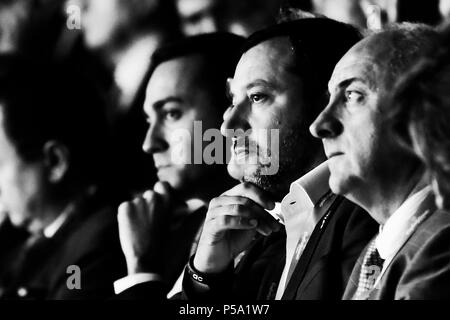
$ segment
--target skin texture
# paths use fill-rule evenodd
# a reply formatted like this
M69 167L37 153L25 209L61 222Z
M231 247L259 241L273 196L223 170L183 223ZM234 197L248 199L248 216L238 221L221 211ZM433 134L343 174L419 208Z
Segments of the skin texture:
M406 198L418 180L415 176L416 162L388 136L388 131L385 125L383 109L383 99L388 92L391 78L388 65L390 41L379 35L365 39L353 47L337 64L329 83L330 102L311 126L311 133L322 140L325 152L329 160L329 166L331 174L329 182L333 192L343 195L364 208L381 224Z
M208 88L202 80L201 74L202 70L201 56L192 55L163 62L156 68L148 84L144 110L149 126L143 145L143 150L153 156L159 181L152 190L146 191L143 196L137 197L132 201L121 204L118 211L119 228L122 248L126 258L129 274L140 272L161 272L164 268L163 254L166 242L179 239L175 229L172 235L168 229L175 214L179 218L188 214L184 201L195 198L208 202L216 194L220 193L227 185L225 168L221 165L194 164L192 157L181 157L185 155L194 154L194 146L203 150L209 142L202 142L202 136L194 136L194 121L201 121L203 132L211 128L219 128L221 118L219 102L208 94ZM201 140L194 142L194 138Z
M194 121L201 121L203 131L212 128L218 128L220 121L220 106L216 106L215 103L208 94L207 89L200 82L200 70L201 56L190 56L167 61L157 67L147 87L147 94L144 109L149 125L143 146L143 150L153 156L159 180L168 182L174 189L187 197L199 196L199 194L188 194L192 192L203 193L200 186L203 182L211 188L211 183L207 181L218 168L202 164L194 164L193 151L194 142L196 146L205 147L207 143L202 146L202 141L194 141ZM185 161L180 161L179 155L186 155ZM190 187L195 184L199 189L195 191ZM192 151L189 158L189 151Z
M249 246L257 232L266 235L279 230L279 224L266 211L274 208L274 200L280 201L282 196L287 193L290 183L305 170L301 156L306 147L302 145L301 133L307 131L301 120L301 109L304 103L302 93L302 84L301 79L288 71L294 61L287 38L275 38L261 43L250 49L243 55L236 69L234 78L229 81L229 92L232 99L232 106L225 112L222 133L229 134L227 130L252 130L248 137L250 147L234 147L232 158L227 168L231 176L244 182L211 201L193 265L201 272L215 273L223 271L233 260L235 256ZM258 134L262 134L258 129L278 129L280 138L279 156L275 152L268 153L269 142ZM261 174L264 162L268 157L272 162L277 155L280 162L278 174L266 177ZM245 158L243 164L238 161Z
M234 78L229 80L228 84L232 105L224 114L224 121L221 128L222 134L227 135L238 130L245 132L251 130L245 141L238 135L233 136L237 139L228 168L228 172L234 179L254 184L266 191L272 193L274 198L280 198L287 193L292 174L299 174L303 167L302 154L305 147L302 143L302 131L301 110L303 105L302 86L301 79L288 71L293 62L288 39L276 38L262 43L252 48L243 55L237 66ZM271 148L270 130L278 131L279 136L279 148ZM263 170L270 165L275 167L277 163L279 168L275 175L266 175Z

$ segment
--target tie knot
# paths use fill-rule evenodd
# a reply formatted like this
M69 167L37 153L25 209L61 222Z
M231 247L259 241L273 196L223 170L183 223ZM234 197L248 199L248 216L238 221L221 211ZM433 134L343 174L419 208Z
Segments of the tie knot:
M375 266L380 268L381 269L383 265L384 261L381 257L377 249L375 240L373 240L370 244L365 255L363 265L368 267L371 266Z

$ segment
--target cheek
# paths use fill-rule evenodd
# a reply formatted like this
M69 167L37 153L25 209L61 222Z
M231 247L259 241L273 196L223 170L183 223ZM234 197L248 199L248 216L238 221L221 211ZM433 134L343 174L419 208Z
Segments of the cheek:
M164 128L162 139L166 141L168 145L167 151L172 155L172 159L175 163L184 164L189 163L190 159L190 155L194 152L197 146L202 147L202 135L203 135L201 123L194 123L194 120L188 119L184 119L173 125L169 125Z
M2 172L1 177L1 199L7 210L9 210L11 214L16 215L18 214L22 216L27 215L35 205L34 204L38 194L39 186L34 175L29 173L25 170L18 168L10 168L7 170Z
M350 126L344 127L346 131L346 142L347 146L344 146L349 150L344 150L350 154L350 158L354 165L365 167L373 160L374 155L380 148L380 140L379 134L375 129L376 125L375 120L370 114L365 114L354 119Z

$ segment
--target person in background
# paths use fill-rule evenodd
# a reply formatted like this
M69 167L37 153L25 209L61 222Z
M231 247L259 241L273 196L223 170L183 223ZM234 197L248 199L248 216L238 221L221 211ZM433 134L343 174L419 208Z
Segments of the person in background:
M71 67L41 60L35 61L19 56L2 56L0 60L0 172L0 204L13 226L26 229L29 235L15 252L8 269L3 272L0 281L1 299L102 299L113 295L112 281L125 273L125 262L121 253L114 211L116 195L110 177L109 163L111 146L105 116L97 106L102 103L97 91Z
M275 23L277 14L282 2L281 0L268 0L264 1L252 0L243 1L235 0L175 0L177 10L180 17L181 27L185 35L191 35L219 31L225 31L244 36L248 36L254 32Z
M167 42L177 39L181 36L176 12L172 1L157 0L70 0L67 4L80 8L81 16L81 27L80 32L85 47L97 55L109 71L113 82L105 94L108 100L107 109L108 118L115 142L115 157L117 161L116 177L117 183L125 186L132 195L140 192L151 186L155 180L155 173L149 156L141 152L140 141L136 138L145 136L145 122L142 116L141 108L144 100L149 68L152 55L158 47Z

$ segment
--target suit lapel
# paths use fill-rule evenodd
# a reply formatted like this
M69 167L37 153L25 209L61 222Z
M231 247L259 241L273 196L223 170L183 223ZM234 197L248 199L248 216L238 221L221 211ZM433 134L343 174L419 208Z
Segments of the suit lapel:
M317 224L298 262L286 287L286 289L282 297L282 300L292 300L296 299L297 292L301 286L303 280L309 268L317 247L319 243L331 217L341 203L343 199L342 197L336 197L332 204L329 207L327 211Z
M386 272L389 268L391 264L399 254L408 242L412 235L417 231L419 227L435 210L434 198L431 193L419 207L416 212L415 216L416 218L414 222L411 226L404 238L401 245L393 256L385 261L381 272L375 284L370 296L372 296L380 289L380 285L383 277Z
M364 249L361 253L356 262L349 279L346 286L342 299L343 300L352 300L352 299L356 292L358 287L359 279L360 274L364 257L368 249L368 247L373 240L373 238L369 243Z

